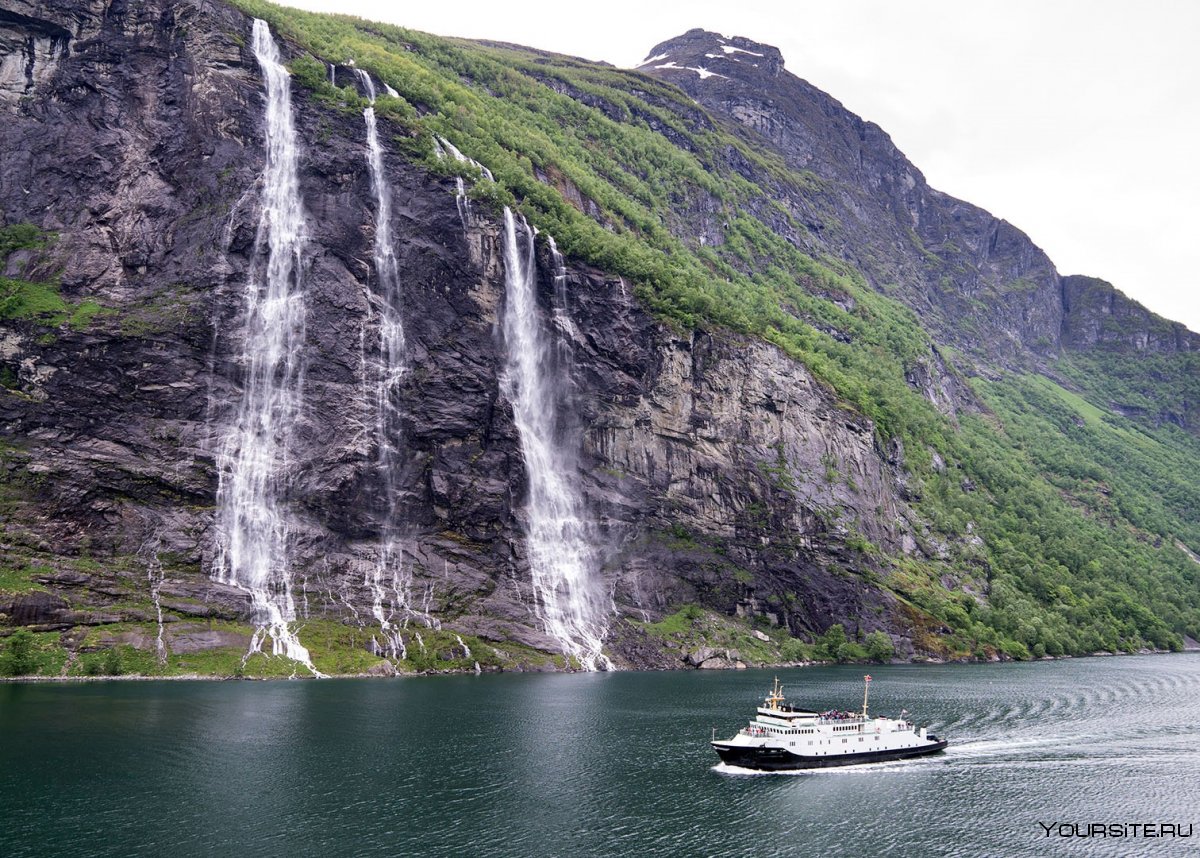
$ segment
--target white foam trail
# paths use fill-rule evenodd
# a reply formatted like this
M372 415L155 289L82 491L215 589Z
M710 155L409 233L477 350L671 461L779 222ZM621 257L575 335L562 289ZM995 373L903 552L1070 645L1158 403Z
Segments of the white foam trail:
M253 26L253 50L262 70L266 92L266 163L262 179L263 197L254 259L246 285L243 392L236 416L218 454L219 480L217 495L218 555L213 576L250 594L256 626L247 655L261 651L266 638L271 638L273 655L283 655L305 665L313 675L320 675L291 626L296 617L288 555L288 520L283 504L289 474L288 453L289 433L299 414L303 383L302 351L305 334L302 255L306 234L298 177L298 147L290 101L290 78L266 22L256 19Z
M578 660L584 670L609 669L613 665L601 651L613 602L601 596L593 579L598 565L590 536L590 527L582 512L582 502L575 492L573 468L568 467L569 459L556 437L555 398L549 371L549 349L539 319L536 295L536 263L532 229L522 220L520 230L511 211L506 206L504 240L506 292L503 326L507 353L503 387L513 409L528 478L527 541L536 610L548 634L558 640L565 654Z
M434 136L435 153L440 157L445 157L447 153L456 161L469 164L478 169L487 180L494 181L492 173L483 165L465 155L445 138ZM466 228L470 214L470 200L467 194L463 178L459 175L456 179L456 202L464 229Z
M145 557L147 569L147 576L153 603L156 611L157 619L156 654L157 661L160 666L166 666L168 659L168 655L164 640L164 621L160 595L161 586L164 582L164 572L159 554L160 546L160 537L156 534L144 544L141 552Z
M455 636L457 641L464 651L464 659L470 660L472 656L469 646L465 643L460 635L456 634Z
M553 236L547 235L547 240L553 263L553 281L554 289L553 320L562 335L558 340L564 357L569 355L569 347L576 334L576 330L567 310L567 294L566 290L567 272L562 254L559 251Z

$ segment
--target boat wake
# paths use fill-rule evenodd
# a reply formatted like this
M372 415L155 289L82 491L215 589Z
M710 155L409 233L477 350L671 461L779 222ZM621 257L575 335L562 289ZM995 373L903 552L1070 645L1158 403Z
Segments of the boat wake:
M719 763L709 768L711 772L728 777L787 776L856 775L895 773L926 769L931 766L944 764L948 761L943 757L930 757L928 758L915 758L902 761L891 760L874 763L857 763L850 765L830 767L765 771L746 768L724 763Z

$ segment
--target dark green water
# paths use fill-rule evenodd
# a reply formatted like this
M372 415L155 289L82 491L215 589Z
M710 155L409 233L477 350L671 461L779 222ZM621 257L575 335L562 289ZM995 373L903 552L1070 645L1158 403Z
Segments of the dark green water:
M145 682L0 686L0 855L417 855L426 856L757 855L850 856L1200 855L1200 654L997 665L873 668L872 711L895 715L903 705L954 743L939 758L796 774L740 776L714 770L710 728L729 735L752 713L776 671L534 675L253 683ZM853 708L861 698L861 667L778 671L791 701L819 708ZM1037 822L1194 824L1191 840L1047 838Z

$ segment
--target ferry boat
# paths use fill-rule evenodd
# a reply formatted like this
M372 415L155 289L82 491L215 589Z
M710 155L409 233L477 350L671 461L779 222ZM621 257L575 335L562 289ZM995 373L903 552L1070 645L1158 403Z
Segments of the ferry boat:
M714 737L711 744L724 763L748 769L774 771L841 766L906 758L939 752L949 743L904 718L868 717L868 700L871 678L868 674L865 679L862 712L810 712L784 704L783 689L776 677L773 690L758 708L756 718L729 740L719 740Z

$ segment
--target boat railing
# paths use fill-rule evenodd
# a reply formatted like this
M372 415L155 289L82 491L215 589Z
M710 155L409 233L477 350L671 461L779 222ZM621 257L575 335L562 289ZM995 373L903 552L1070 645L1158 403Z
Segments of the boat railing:
M860 716L851 718L826 717L822 716L817 719L816 725L849 726L861 726L869 723L872 719L864 719ZM752 737L758 737L770 735L777 735L790 728L778 728L772 729L755 724L740 729L740 734ZM912 723L905 721L895 721L887 728L885 732L901 732L914 730Z

